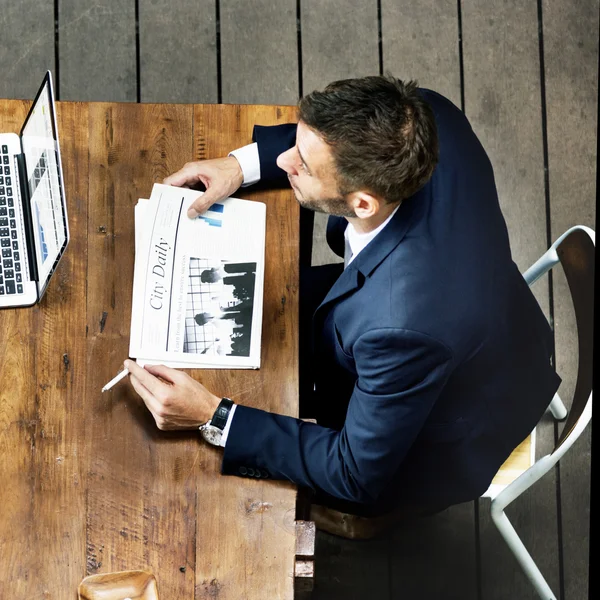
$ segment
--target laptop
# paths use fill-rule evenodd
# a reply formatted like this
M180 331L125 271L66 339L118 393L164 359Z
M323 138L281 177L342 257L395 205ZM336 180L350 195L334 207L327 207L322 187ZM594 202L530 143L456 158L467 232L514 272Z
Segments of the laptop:
M51 72L47 71L19 135L12 133L0 133L0 308L32 306L41 300L52 276L69 243L69 233L64 181L59 146L58 134Z

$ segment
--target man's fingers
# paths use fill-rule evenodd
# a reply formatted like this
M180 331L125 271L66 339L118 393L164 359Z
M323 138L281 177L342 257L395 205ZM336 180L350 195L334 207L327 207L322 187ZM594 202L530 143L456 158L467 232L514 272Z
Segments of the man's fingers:
M189 172L184 168L171 175L164 179L162 183L166 185L170 185L179 187L186 186L189 182Z
M130 378L131 385L138 394L141 397L149 411L154 415L158 415L161 409L159 403L149 390L132 374Z
M153 396L158 396L163 392L165 384L158 379L148 371L140 366L134 361L126 360L124 363L125 367L129 370L130 374L137 378Z
M180 371L171 368L164 365L147 365L144 369L152 374L152 375L157 376L170 383L175 384L181 381L183 373Z
M225 196L220 195L213 187L207 187L207 191L197 198L190 206L187 213L189 218L194 218L208 209L213 204L218 201L223 199Z
M213 204L228 197L237 190L243 182L243 173L240 165L236 158L227 156L223 158L186 163L183 168L163 180L164 184L181 187L186 186L192 187L200 183L204 184L206 191L193 202L188 209L188 217L194 218L205 211Z

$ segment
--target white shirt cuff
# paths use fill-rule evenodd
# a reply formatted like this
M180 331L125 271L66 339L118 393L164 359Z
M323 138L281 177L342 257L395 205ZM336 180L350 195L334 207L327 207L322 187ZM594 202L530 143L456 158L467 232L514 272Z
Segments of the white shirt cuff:
M221 447L225 447L227 438L228 436L232 421L237 405L233 404L228 416L227 422L223 430L223 433L221 437L220 444Z
M243 180L242 187L246 187L258 182L260 179L260 163L257 143L253 143L230 152L228 156L234 156L238 161L243 173Z

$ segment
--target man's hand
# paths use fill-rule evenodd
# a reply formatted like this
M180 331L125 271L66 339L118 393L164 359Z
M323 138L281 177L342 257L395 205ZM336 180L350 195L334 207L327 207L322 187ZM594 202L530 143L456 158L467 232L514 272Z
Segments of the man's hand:
M243 183L243 173L237 159L231 155L223 158L185 163L183 168L163 180L164 184L180 187L192 187L200 183L204 184L206 191L202 196L195 200L188 210L188 217L194 218L207 209L214 203L231 196Z
M134 361L126 360L123 365L129 370L131 384L141 397L154 418L157 426L161 430L192 429L196 428L210 420L222 399L211 393L202 385L184 372L161 365L142 368Z

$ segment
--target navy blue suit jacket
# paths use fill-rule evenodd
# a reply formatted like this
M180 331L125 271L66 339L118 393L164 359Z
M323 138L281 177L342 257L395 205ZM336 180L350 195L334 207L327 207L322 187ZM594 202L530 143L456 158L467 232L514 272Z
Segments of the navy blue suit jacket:
M314 316L315 389L320 403L333 403L339 416L338 422L314 424L238 405L224 452L222 473L238 475L242 473L287 479L330 497L387 509L396 504L444 506L473 499L485 491L500 465L535 426L561 382L551 365L552 332L542 312L511 257L507 229L499 205L491 163L463 113L449 101L433 91L420 91L435 113L440 149L439 162L429 182L416 194L403 202L390 222L337 279ZM258 144L263 179L285 181L283 172L274 164L278 154L294 144L295 130L293 126L255 127L254 137ZM342 256L345 219L330 216L327 237L332 249Z

